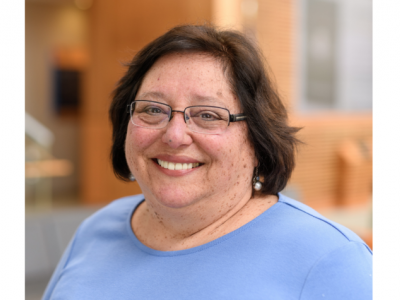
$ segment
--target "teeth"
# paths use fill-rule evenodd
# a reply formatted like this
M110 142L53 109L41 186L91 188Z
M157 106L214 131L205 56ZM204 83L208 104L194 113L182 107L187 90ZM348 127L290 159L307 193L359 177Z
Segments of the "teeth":
M199 163L188 163L190 164L184 163L175 163L159 160L161 159L157 159L158 164L164 168L171 170L185 170L194 168L199 166Z

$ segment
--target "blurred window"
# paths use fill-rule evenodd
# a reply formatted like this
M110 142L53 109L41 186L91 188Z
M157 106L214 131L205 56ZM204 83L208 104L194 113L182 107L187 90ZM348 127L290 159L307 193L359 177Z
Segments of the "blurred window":
M302 47L301 59L302 63L300 80L301 86L300 109L304 111L323 110L356 111L372 109L372 0L356 0L352 1L338 0L302 0L300 35Z
M306 76L307 80L306 85L306 93L307 101L311 104L319 104L328 107L334 106L335 98L336 80L336 68L337 64L336 59L336 36L337 32L336 28L337 16L337 3L318 0L309 0L307 4L307 37L306 41L307 47L306 60L307 58Z
M77 113L80 100L80 72L75 70L69 70L55 69L55 96L54 98L56 111L61 114Z

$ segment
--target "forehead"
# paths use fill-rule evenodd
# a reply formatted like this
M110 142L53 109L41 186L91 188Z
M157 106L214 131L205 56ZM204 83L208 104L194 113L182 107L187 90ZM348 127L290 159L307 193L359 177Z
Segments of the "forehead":
M195 53L185 53L183 54L170 54L162 57L156 61L146 74L137 94L136 99L147 97L157 100L169 102L184 99L190 104L187 105L204 104L217 105L233 109L238 106L237 98L232 91L222 64L219 60L207 54Z

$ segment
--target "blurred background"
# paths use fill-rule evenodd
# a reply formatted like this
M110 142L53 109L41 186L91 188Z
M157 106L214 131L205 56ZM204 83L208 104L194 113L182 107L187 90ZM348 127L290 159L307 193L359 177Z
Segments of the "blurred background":
M26 199L26 299L40 299L47 282L69 240L81 221L96 210L119 197L141 193L137 184L118 181L114 176L109 158L111 142L111 128L107 112L115 84L125 71L123 63L129 61L139 49L175 25L186 23L201 24L211 22L221 27L239 29L252 39L262 50L283 100L289 109L291 125L303 127L298 136L306 143L299 150L296 169L284 193L314 208L327 217L352 229L372 247L372 0L146 0L25 0L26 62L26 127L25 131Z

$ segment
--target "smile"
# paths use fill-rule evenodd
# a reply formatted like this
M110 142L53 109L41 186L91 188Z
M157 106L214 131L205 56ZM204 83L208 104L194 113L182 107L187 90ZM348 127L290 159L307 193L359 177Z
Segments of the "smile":
M199 163L176 163L165 161L163 161L159 159L157 159L158 164L162 167L166 169L173 170L185 170L195 168L199 166L201 164Z

